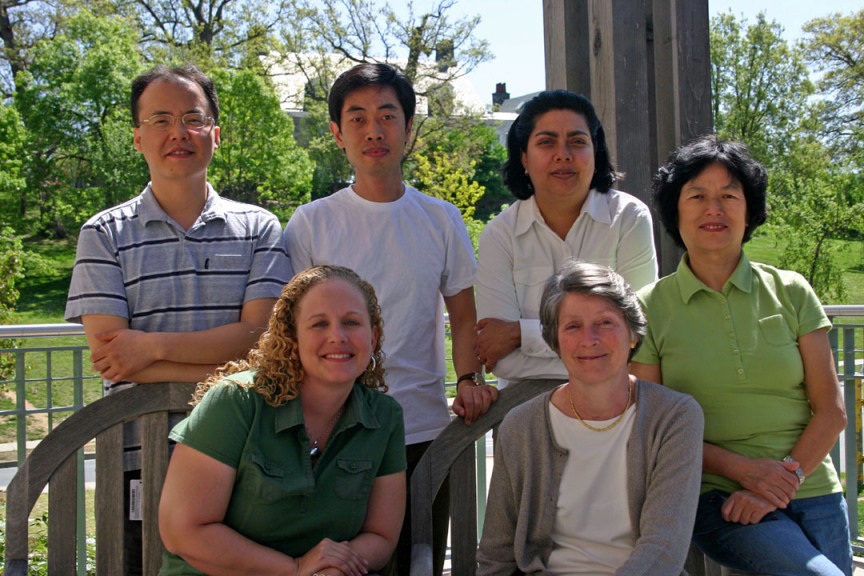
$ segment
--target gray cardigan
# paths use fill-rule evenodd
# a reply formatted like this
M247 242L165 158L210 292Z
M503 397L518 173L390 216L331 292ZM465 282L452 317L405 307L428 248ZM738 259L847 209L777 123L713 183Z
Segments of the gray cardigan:
M629 509L635 538L633 551L628 560L616 571L616 575L672 576L682 574L690 543L699 495L702 465L703 419L702 410L693 398L641 379L637 384L636 418L627 445L627 478ZM561 479L568 452L555 443L549 417L550 391L512 410L502 422L495 446L495 458L482 537L477 557L480 565L476 576L524 574L547 574L546 565L553 547L552 531Z

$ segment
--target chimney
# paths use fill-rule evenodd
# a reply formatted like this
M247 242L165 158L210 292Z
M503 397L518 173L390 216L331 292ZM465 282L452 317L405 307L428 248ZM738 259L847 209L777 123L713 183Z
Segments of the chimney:
M492 95L492 100L493 106L500 106L504 102L510 98L510 94L506 90L506 83L497 83L495 92Z

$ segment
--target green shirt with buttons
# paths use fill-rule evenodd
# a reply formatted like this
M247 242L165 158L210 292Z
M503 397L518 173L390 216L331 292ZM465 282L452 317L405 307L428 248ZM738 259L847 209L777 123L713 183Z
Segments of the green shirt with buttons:
M797 342L798 338L810 332L831 326L815 293L800 274L759 263L751 263L743 253L739 264L720 292L707 287L691 271L685 253L676 272L640 290L638 295L648 318L648 332L633 361L651 365L660 364L663 384L675 390L692 395L702 407L705 418L704 441L749 457L780 460L789 453L812 417L805 387L803 365ZM829 454L801 487L795 498L817 496L841 491L841 486ZM715 489L731 492L741 489L738 484L722 476L705 473L702 480L702 493Z
M262 396L249 388L254 376L253 372L241 372L227 377L226 381L211 388L189 416L172 430L170 437L237 470L236 479L224 520L225 524L251 540L294 557L301 556L326 537L339 541L352 539L359 534L365 519L372 484L375 478L406 470L403 417L401 407L392 397L356 384L323 452L313 468L299 397L275 409L267 404ZM201 574L178 557L165 552L161 575Z

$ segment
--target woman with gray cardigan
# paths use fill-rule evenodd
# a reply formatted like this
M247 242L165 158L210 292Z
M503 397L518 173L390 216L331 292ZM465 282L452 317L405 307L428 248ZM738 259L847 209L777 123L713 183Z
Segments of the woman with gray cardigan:
M478 553L479 575L543 574L555 576L577 574L682 574L690 542L700 484L703 420L701 409L691 397L631 376L627 366L646 331L646 321L635 295L620 276L609 267L570 260L545 283L540 308L543 338L567 366L569 382L512 410L501 425L495 447L495 459L482 538Z

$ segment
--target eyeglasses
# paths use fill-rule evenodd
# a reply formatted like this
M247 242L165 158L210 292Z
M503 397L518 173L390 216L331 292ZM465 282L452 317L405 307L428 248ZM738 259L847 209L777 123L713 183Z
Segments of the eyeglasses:
M187 130L196 132L205 130L213 124L214 118L201 113L188 113L180 117L180 121ZM158 130L166 131L176 126L177 118L170 114L155 114L146 119L138 122L138 126L147 125Z

